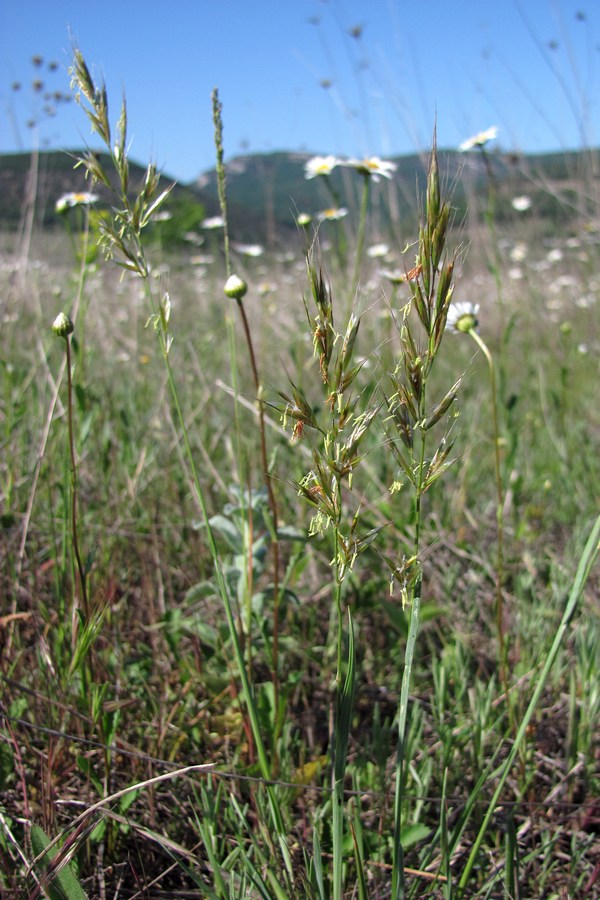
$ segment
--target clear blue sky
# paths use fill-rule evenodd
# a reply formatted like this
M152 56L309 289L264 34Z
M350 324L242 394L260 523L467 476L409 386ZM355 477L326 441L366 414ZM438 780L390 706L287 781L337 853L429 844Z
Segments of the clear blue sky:
M210 94L217 85L224 108L226 156L283 149L343 155L395 155L427 148L437 114L438 145L448 147L491 125L499 126L498 146L506 150L540 151L600 144L600 3L596 0L356 0L105 0L100 3L66 0L0 0L0 152L28 149L38 133L40 146L71 148L94 142L86 118L74 103L58 103L55 117L43 117L44 93L69 90L68 69L74 40L95 75L105 78L114 123L124 89L128 103L131 158L143 163L152 160L172 176L186 182L214 165ZM31 61L35 54L44 60L37 69ZM36 92L31 85L36 79L45 85ZM40 120L39 128L28 127L27 121Z

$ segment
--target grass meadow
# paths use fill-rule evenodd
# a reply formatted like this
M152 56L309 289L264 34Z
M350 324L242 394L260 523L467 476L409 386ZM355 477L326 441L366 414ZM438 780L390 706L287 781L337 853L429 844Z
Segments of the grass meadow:
M529 200L489 177L459 213L452 192L490 161L486 136L473 145L454 185L437 164L435 138L411 226L382 216L380 199L396 191L392 169L383 161L318 161L324 192L334 167L355 185L358 199L345 216L300 221L294 242L260 252L235 245L236 222L228 219L220 103L212 98L223 227L207 233L203 249L166 248L153 222L170 208L151 164L142 184L129 184L126 111L113 108L76 52L74 86L110 156L82 155L82 165L111 195L93 204L79 195L64 201L64 228L2 236L1 462L0 885L4 897L97 898L586 898L600 895L600 682L599 501L598 312L600 301L600 223L593 166L583 166L565 197L550 197L561 214L549 223ZM530 193L542 198L549 186L532 183Z

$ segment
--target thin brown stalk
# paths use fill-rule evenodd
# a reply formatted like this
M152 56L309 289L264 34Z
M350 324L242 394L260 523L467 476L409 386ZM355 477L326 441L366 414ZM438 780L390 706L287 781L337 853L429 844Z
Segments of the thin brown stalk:
M266 437L265 407L252 338L246 313L242 300L236 300L240 314L246 340L258 403L259 427L262 470L267 491L272 524L273 586L274 603L273 608L273 642L272 646L273 662L273 669L274 707L277 716L280 689L278 669L279 633L279 607L280 593L279 584L280 556L278 534L278 507L272 482L272 476L269 470Z
M77 467L74 444L72 382L70 339L67 335L66 340L67 395L68 403L67 409L68 421L68 437L71 472L71 520L73 549L79 577L82 602L85 618L89 620L89 604L86 572L82 561L78 538L77 505Z

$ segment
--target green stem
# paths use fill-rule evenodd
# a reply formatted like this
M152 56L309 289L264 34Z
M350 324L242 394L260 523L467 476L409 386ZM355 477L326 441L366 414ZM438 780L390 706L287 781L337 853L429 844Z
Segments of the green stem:
M279 580L280 562L280 552L278 534L278 506L273 487L271 474L268 463L265 417L265 406L254 348L246 312L242 301L238 299L237 304L242 321L257 397L259 420L260 450L263 476L267 491L272 522L271 542L273 561L273 642L272 646L273 666L272 678L273 682L275 718L278 722L280 685L279 680L279 616L280 594ZM272 743L275 748L276 741Z
M343 893L343 846L344 824L344 792L343 771L345 771L345 759L340 761L339 756L343 751L340 731L341 727L340 715L343 678L342 665L343 624L342 620L341 583L336 574L336 602L338 621L337 648L337 669L335 693L335 713L333 743L333 777L332 792L333 814L332 844L333 858L333 900L341 900ZM337 553L337 539L335 543ZM340 778L340 769L342 773Z
M343 900L344 829L345 819L344 796L344 781L346 769L348 742L353 701L354 677L354 652L352 619L348 610L348 641L349 645L348 664L344 666L343 653L343 614L342 591L345 574L345 563L340 561L340 531L342 511L342 479L335 477L335 489L337 516L334 526L334 546L335 598L337 617L337 669L335 689L335 713L332 752L332 792L333 814L332 844L333 858L333 900Z
M261 731L258 713L251 684L246 671L243 649L240 642L229 594L217 545L209 520L209 514L205 496L200 483L198 472L169 357L166 336L161 329L157 329L171 395L184 444L185 455L187 459L195 494L202 516L217 583L218 591L222 601L242 687L242 692L247 709L262 777L265 781L270 782L272 775ZM287 844L287 834L278 802L272 785L267 783L266 787L271 815L288 876L293 882L293 868ZM152 309L156 311L156 306L147 278L145 284Z
M84 292L84 288L88 270L87 256L88 252L90 231L90 220L89 207L85 206L83 210L83 227L80 237L79 245L76 255L80 263L80 270L77 303L72 312L73 317L79 312L77 323L78 347L78 356L81 369L81 380L85 385L86 377L86 357L85 353L86 337L86 315L89 303Z
M507 336L506 329L506 319L502 280L502 262L495 222L496 195L497 191L491 160L483 145L480 149L482 158L485 166L488 183L488 199L485 214L485 220L491 243L491 261L489 267L495 283L499 316L501 338L499 350L499 374L501 393L503 392L505 377L505 353Z
M404 794L407 761L405 757L405 747L410 688L415 647L419 629L422 583L422 578L420 573L411 591L411 613L405 655L398 712L398 740L394 810L393 864L392 879L392 897L396 900L405 896L404 870L404 857L401 839L402 817L402 801ZM421 529L423 484L425 476L425 433L421 432L420 456L418 467L419 476L416 486L414 556L417 566L419 558ZM420 404L420 410L425 411L425 394L424 389Z
M345 273L347 257L347 245L346 228L344 222L341 220L334 223L336 226L335 230L336 234L336 251L341 273ZM335 189L329 176L322 176L325 184L334 202L334 208L339 209L342 205L338 192Z
M73 419L73 401L72 368L70 344L70 337L66 336L67 399L68 435L71 477L71 512L72 542L79 578L84 614L87 622L89 618L89 605L87 587L87 579L81 556L78 539L77 514L77 495L78 491L77 478L77 465L76 461Z
M512 724L512 708L509 700L508 677L507 673L508 663L508 644L504 626L504 600L503 595L504 573L504 497L501 464L500 445L500 432L498 410L498 401L495 368L492 356L486 344L474 329L470 329L469 333L483 353L487 361L489 370L492 399L496 493L497 544L496 589L496 623L499 648L500 668L500 676L507 703L509 715Z
M363 177L363 186L360 211L358 233L353 274L351 283L350 298L353 299L359 284L361 266L364 248L366 229L366 223L370 185L370 175L366 174Z
M278 535L278 507L268 463L265 417L265 407L254 347L246 313L242 300L238 298L237 305L242 322L256 392L259 418L260 450L263 478L267 492L271 517L271 540L273 567L273 638L272 651L273 665L272 678L274 694L275 721L279 723L279 697L280 693L279 670L279 621L280 589L279 585L280 555ZM224 248L227 276L231 275L228 220L227 212L226 177L224 162L222 108L216 88L212 95L213 119L215 129L216 165L219 202L224 225ZM249 634L248 641L249 665L251 665L251 642ZM273 737L273 750L276 748L278 736L276 732Z

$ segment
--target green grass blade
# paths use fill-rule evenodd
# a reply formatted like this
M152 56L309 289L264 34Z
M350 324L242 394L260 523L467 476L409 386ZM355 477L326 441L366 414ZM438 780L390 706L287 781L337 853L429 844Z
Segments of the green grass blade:
M351 723L355 681L355 653L352 617L348 610L348 661L346 675L337 706L336 725L333 746L334 761L333 767L333 900L341 900L342 894L343 868L344 799L344 781L349 734Z
M308 869L311 886L316 889L319 900L327 900L327 895L325 890L323 872L322 859L320 841L317 828L313 828L313 848L312 859L307 867Z
M485 835L514 762L541 697L547 679L563 641L569 623L576 609L581 593L600 549L599 541L600 535L600 516L597 517L581 557L565 610L528 707L522 720L510 752L503 766L497 786L470 853L459 883L459 890L463 895Z
M392 882L392 897L396 900L400 900L404 895L405 888L404 881L404 857L401 839L402 817L402 801L406 761L404 757L407 717L409 701L409 693L415 647L419 629L421 596L420 580L415 586L412 602L410 622L407 641L398 715L398 745L396 769L396 784L394 806L393 865Z

